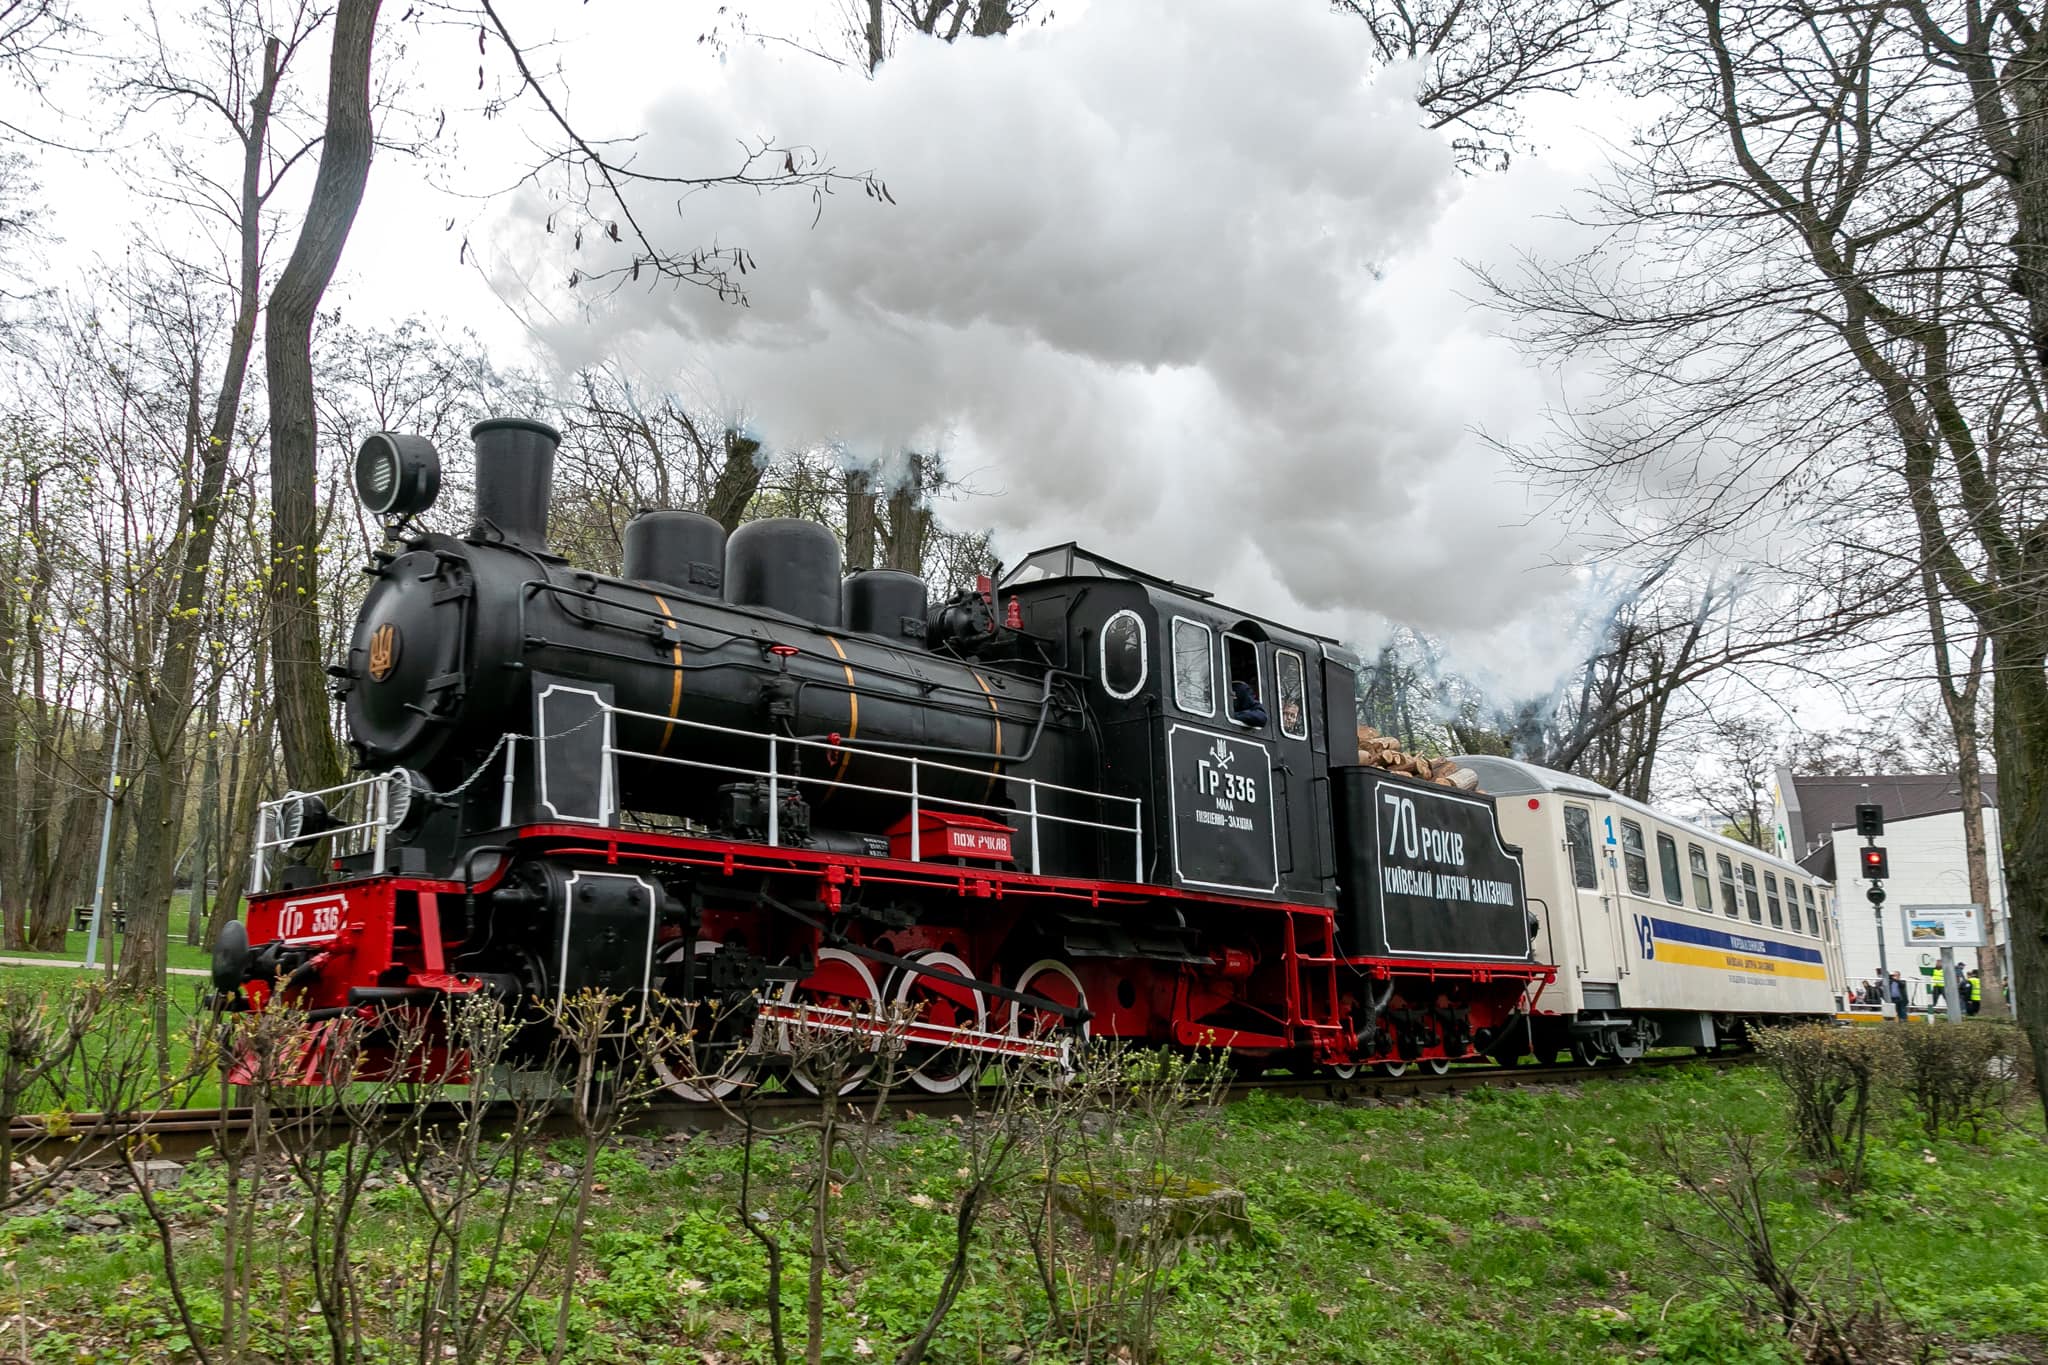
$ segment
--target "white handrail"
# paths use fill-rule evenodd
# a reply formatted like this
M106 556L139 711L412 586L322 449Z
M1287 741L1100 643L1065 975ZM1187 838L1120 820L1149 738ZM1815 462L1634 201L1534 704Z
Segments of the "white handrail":
M1039 836L1041 823L1067 825L1133 837L1133 880L1143 880L1142 798L1097 792L1038 779L1008 776L912 755L898 754L807 737L783 736L601 704L608 716L630 718L765 743L768 747L766 767L758 770L719 762L620 748L609 742L603 747L607 763L624 758L766 780L769 788L768 845L781 847L780 794L784 786L814 784L837 790L908 799L910 808L910 861L923 861L922 812L929 806L984 812L1007 819L1022 816L1031 836L1031 873L1040 874ZM824 751L840 759L851 755L908 766L907 788L884 787L782 770L779 753L781 745ZM927 769L979 779L995 776L1007 783L1022 783L1027 802L1021 812L1015 807L931 794L921 778ZM1048 813L1041 808L1040 791L1130 806L1129 824Z

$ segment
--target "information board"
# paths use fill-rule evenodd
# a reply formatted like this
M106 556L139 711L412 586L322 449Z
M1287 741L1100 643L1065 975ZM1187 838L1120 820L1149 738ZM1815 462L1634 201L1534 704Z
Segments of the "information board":
M1981 907L1975 904L1951 904L1947 905L1904 905L1900 907L1903 934L1908 944L1915 949L1978 948L1985 946Z

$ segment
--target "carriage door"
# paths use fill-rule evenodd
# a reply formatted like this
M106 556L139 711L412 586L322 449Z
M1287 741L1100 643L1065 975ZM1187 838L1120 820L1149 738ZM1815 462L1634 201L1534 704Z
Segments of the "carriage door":
M1582 985L1617 982L1620 967L1613 916L1617 913L1611 897L1605 894L1591 810L1588 806L1567 802L1563 806L1569 869L1576 899L1575 914ZM1595 1002L1588 998L1587 1005L1594 1008Z

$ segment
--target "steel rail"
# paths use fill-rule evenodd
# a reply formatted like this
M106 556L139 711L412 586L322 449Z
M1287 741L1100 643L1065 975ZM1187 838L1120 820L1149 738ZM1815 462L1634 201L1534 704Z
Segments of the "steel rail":
M1492 1089L1545 1088L1591 1081L1642 1079L1688 1069L1729 1067L1753 1061L1752 1053L1731 1052L1705 1057L1646 1058L1631 1065L1499 1067L1455 1064L1443 1075L1416 1068L1397 1078L1363 1069L1350 1079L1331 1076L1241 1078L1225 1086L1226 1103L1261 1093L1352 1104ZM66 1163L79 1169L116 1167L122 1143L158 1159L186 1160L252 1131L256 1117L248 1107L159 1111L135 1116L80 1113L57 1119L18 1115L11 1125L16 1162L67 1143L82 1142L89 1148ZM641 1134L686 1131L713 1131L742 1123L747 1114L768 1128L817 1114L822 1098L790 1090L722 1102L656 1098L626 1120L621 1131ZM969 1116L991 1104L988 1091L934 1095L906 1083L879 1097L889 1115ZM311 1106L306 1109L273 1109L269 1115L274 1138L290 1141L338 1137L359 1122L333 1109ZM401 1102L387 1107L393 1122L415 1122L424 1127L454 1126L476 1115L479 1105L437 1100L423 1108ZM551 1135L570 1136L577 1132L575 1115L558 1103L529 1100L526 1105L547 1104L544 1126ZM486 1123L502 1124L515 1116L519 1102L496 1099L482 1106ZM841 1112L859 1116L879 1098L871 1091L859 1091L840 1098Z

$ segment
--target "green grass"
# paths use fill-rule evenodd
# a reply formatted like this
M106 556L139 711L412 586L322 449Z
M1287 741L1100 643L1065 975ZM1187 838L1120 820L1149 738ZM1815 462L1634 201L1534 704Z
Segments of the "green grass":
M211 959L204 948L188 946L184 940L189 893L177 892L172 899L170 922L170 941L167 953L168 966L175 968L206 969ZM65 946L61 951L5 951L1 956L82 962L86 954L89 931L74 930L66 933ZM103 926L97 961L103 963L121 950L122 936L115 934L110 917Z
M1193 1254L1170 1272L1156 1358L1195 1365L1289 1362L1787 1361L1788 1355L1658 1229L1664 1219L1701 1220L1655 1155L1650 1133L1661 1128L1682 1148L1708 1150L1726 1124L1787 1153L1766 1178L1773 1219L1788 1255L1818 1242L1809 1262L1843 1293L1852 1261L1866 1292L1876 1276L1910 1323L1951 1343L1996 1339L2035 1352L2048 1337L2048 1159L2038 1107L2013 1110L2014 1123L1980 1145L1921 1136L1909 1115L1887 1111L1879 1127L1867 1193L1846 1197L1788 1153L1782 1093L1760 1067L1566 1089L1497 1092L1397 1106L1347 1107L1262 1097L1232 1106L1190 1160L1189 1175L1219 1175L1247 1193L1253 1235L1223 1249ZM590 1236L595 1265L575 1293L573 1360L593 1362L765 1361L763 1255L736 1223L740 1147L729 1137L639 1139L599 1158L604 1194ZM887 1360L923 1317L950 1251L961 1151L958 1126L917 1117L893 1126L839 1197L825 1360ZM0 1251L20 1277L0 1284L0 1318L29 1303L40 1327L35 1360L154 1359L173 1335L159 1266L131 1195L74 1195L69 1204L0 1220ZM1012 1208L990 1213L967 1286L935 1349L934 1360L988 1362L1075 1358L1042 1337L1046 1314ZM800 1329L806 1140L788 1138L758 1148L753 1204L781 1232L789 1261L784 1307ZM355 1239L371 1282L405 1285L406 1192L388 1188L370 1197L374 1230ZM219 1172L203 1164L190 1169L176 1196L188 1213L187 1283L211 1282ZM566 1194L560 1166L524 1196L536 1221ZM66 1232L63 1219L112 1208L131 1219L121 1230ZM297 1347L325 1359L301 1296Z

